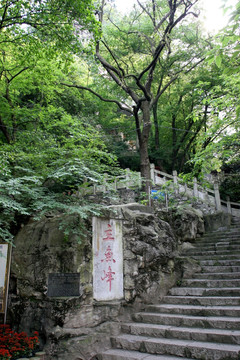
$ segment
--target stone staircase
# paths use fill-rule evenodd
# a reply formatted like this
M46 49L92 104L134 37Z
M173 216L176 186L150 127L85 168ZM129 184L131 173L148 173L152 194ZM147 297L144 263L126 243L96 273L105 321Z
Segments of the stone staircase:
M181 286L172 288L161 304L147 306L144 312L134 313L133 322L121 324L122 334L112 338L112 349L106 351L98 357L102 360L164 360L182 360L186 359L213 360L223 360L240 359L240 221L235 219L230 229L226 231L220 231L206 234L202 239L198 241L194 249L189 249L186 255L198 260L202 268L202 273L196 273L192 279L183 279Z

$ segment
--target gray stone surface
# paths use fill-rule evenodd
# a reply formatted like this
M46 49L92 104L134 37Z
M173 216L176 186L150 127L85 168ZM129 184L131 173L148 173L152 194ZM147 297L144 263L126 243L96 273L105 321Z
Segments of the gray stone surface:
M171 225L178 239L182 242L195 242L198 237L205 232L204 221L204 216L202 211L195 208L189 205L189 206L180 207L171 211L171 216L163 211L160 211L159 214L161 217L167 219Z
M175 339L173 342L172 339L168 339L150 338L141 336L131 335L122 335L114 338L114 344L119 348L123 348L129 350L135 350L141 351L141 349L145 349L145 352L152 354L165 354L178 356L182 357L186 356L190 356L196 359L216 360L237 359L239 358L240 349L238 345L215 343L204 342L188 340L181 340Z
M191 327L179 327L168 325L157 324L139 323L126 323L121 326L121 328L124 333L130 333L134 335L141 335L145 336L162 338L163 337L175 339L176 338L181 338L187 340L208 341L215 342L219 341L223 343L240 344L240 330L235 330L203 328Z
M143 359L147 360L168 359L225 359L235 359L239 349L239 323L240 289L238 285L240 266L238 259L227 258L228 252L238 252L240 243L239 228L227 229L199 238L203 231L203 214L190 208L168 216L152 209L134 203L129 205L110 207L105 211L104 218L121 220L123 225L123 246L124 298L118 301L94 301L92 281L92 245L91 222L86 222L86 234L80 245L73 233L67 239L59 228L62 215L50 216L38 222L30 221L16 237L12 263L9 312L9 321L18 325L18 330L32 331L38 330L45 345L49 360ZM47 294L49 273L80 273L80 295L75 297L49 298ZM212 252L221 257L226 250L226 259L203 259L207 252ZM122 330L127 333L119 337L122 320L124 324L130 320L133 312L136 325L123 325ZM111 347L110 336L115 344L123 349L107 350ZM149 308L146 304L158 304L164 298L165 305ZM212 345L218 341L226 343L218 347ZM179 251L185 252L179 257ZM191 257L199 256L198 260ZM210 258L213 253L208 253Z
M9 316L10 322L18 326L19 330L24 330L30 333L35 330L39 331L41 340L44 345L50 359L71 360L80 359L89 360L100 351L110 347L110 334L119 333L119 320L129 318L133 306L138 309L146 302L150 303L159 301L176 282L181 275L181 263L176 256L178 244L175 235L167 222L160 219L158 215L154 214L153 209L137 204L131 204L122 206L110 207L105 211L104 218L113 218L122 222L124 260L123 264L124 278L124 298L117 302L111 301L103 302L93 300L92 257L92 233L91 220L84 223L86 235L79 244L75 235L71 233L67 239L59 228L59 224L62 220L62 215L50 215L40 221L31 221L23 227L15 239L16 246L13 252L10 293ZM50 273L68 274L75 273L80 274L80 295L73 297L48 297L48 279Z
M149 354L132 351L117 349L110 349L103 353L99 359L102 360L153 360L194 360L192 359L183 357L179 358L179 357L163 355L164 356L158 355L149 355Z
M231 225L231 216L228 214L221 212L213 214L206 214L204 217L204 222L206 231L210 231L223 229L223 230L227 228Z
M191 272L190 265L192 260L188 257L197 253L189 246L181 248L186 252L187 257L181 257L183 264L185 278L169 291L169 295L163 298L163 304L146 305L144 311L136 312L133 316L134 321L122 324L122 335L113 337L112 344L115 348L111 354L111 360L123 359L124 351L128 351L130 360L133 353L133 359L144 359L143 355L153 354L160 358L167 359L172 356L181 359L185 358L194 359L214 360L239 359L240 355L240 288L239 284L240 276L239 266L229 264L235 261L227 251L224 259L218 263L214 260L205 260L208 247L214 248L214 254L218 255L223 243L226 250L232 241L225 242L225 231L211 238L211 242L209 246L206 240L196 241L196 248L203 250L199 253L199 265L193 264L195 271ZM236 256L240 255L239 248L235 248ZM102 358L108 360L107 356Z

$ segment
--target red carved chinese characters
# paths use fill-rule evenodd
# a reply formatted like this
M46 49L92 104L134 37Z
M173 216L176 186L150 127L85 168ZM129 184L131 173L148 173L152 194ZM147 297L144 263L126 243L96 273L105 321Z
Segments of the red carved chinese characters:
M112 275L115 275L115 272L112 271L111 266L108 267L108 272L107 272L104 270L103 269L104 273L104 277L101 277L101 278L103 282L106 278L106 282L110 283L109 284L109 290L111 293L111 288L112 282L114 279Z
M113 241L115 240L112 234L112 228L110 224L108 224L108 229L104 231L106 233L106 237L103 238L104 241Z
M106 261L107 262L111 262L111 260L114 264L116 261L113 257L113 253L110 245L109 244L106 250L104 256L105 254L105 258L100 261L102 262Z
M107 264L112 263L112 264L116 263L116 259L115 261L114 256L111 244L107 244L105 248L104 258L101 259L101 263L106 262ZM103 270L103 275L101 278L102 281L106 280L106 283L109 283L109 290L111 293L112 286L112 282L114 279L113 275L115 275L115 274L114 270L113 272L111 266L108 266L108 270ZM103 239L102 237L103 244L107 241L113 242L115 239L113 235L113 231L112 227L110 223L108 223L107 226L107 228L104 232Z

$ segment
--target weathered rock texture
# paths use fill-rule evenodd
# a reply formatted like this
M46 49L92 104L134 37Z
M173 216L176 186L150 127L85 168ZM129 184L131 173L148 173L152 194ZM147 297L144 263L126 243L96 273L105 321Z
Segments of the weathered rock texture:
M12 264L9 313L12 324L19 324L20 328L28 331L39 330L43 342L48 339L46 346L51 359L89 359L101 349L109 347L109 335L118 332L117 319L123 314L127 303L148 301L165 294L169 286L173 284L175 279L174 262L175 241L169 225L155 217L153 214L142 212L143 208L124 207L122 211L120 207L115 215L108 214L122 219L124 224L124 273L125 299L120 303L101 304L93 302L92 293L92 257L91 236L87 236L82 242L82 244L78 244L74 236L70 237L66 240L63 234L59 229L60 216L50 217L38 222L31 221L20 232L16 238ZM51 298L47 296L47 286L48 274L53 272L80 273L81 296L72 298Z
M119 320L129 318L133 309L140 308L146 303L155 303L160 300L182 275L177 249L183 240L192 241L202 229L202 221L201 214L193 211L186 213L186 223L191 222L188 229L179 219L177 214L173 221L176 237L169 224L161 219L163 214L153 213L152 209L136 204L111 207L103 216L123 220L124 266L124 299L118 302L101 303L94 301L92 285L92 250L91 223L86 223L86 235L80 245L74 235L65 238L63 233L59 229L60 215L49 217L37 222L31 221L20 231L15 240L12 263L10 289L9 319L12 324L29 332L36 330L40 332L41 339L50 359L70 360L88 360L94 358L94 355L110 347L110 335L119 333ZM47 296L48 280L48 273L80 273L80 285L81 291L79 297L53 298ZM192 220L193 212L196 220Z
M158 215L162 218L167 219L180 243L187 241L190 242L195 242L197 238L201 236L205 232L204 221L204 217L203 213L200 209L196 209L190 205L182 207L181 206L174 208L169 211L156 211Z
M164 296L169 288L175 283L179 268L175 259L177 252L177 242L173 232L168 223L162 220L154 214L152 209L134 204L120 207L124 220L124 251L125 299L131 302L135 300L135 307L137 302L142 303L153 302Z

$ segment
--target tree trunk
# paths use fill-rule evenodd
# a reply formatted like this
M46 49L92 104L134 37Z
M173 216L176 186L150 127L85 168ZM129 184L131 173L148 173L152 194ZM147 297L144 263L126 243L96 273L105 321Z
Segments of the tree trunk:
M158 103L156 102L153 107L153 115L155 131L155 149L158 150L159 150L160 146L159 137L159 129L158 124L157 111Z
M12 143L11 142L11 136L8 130L7 126L5 126L2 120L1 115L0 117L0 130L3 134L8 144Z
M150 109L149 102L145 101L141 104L142 115L143 117L143 129L137 132L138 134L139 143L140 161L141 176L143 177L143 189L148 195L151 188L151 187L150 164L148 150L148 145L150 132L151 128L150 115Z
M175 112L172 116L172 171L175 170L176 170L177 156L178 152L177 147L177 142L176 125L176 115Z

